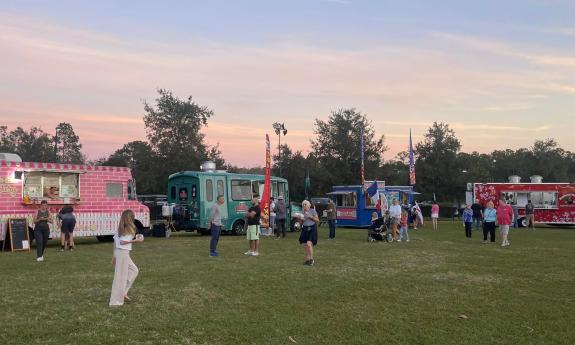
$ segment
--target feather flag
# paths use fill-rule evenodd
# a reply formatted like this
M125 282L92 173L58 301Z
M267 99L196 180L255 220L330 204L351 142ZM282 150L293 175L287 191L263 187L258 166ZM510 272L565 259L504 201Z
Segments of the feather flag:
M412 142L411 130L410 128L409 145L409 181L410 185L415 185L416 183L416 176L415 167L414 154Z
M270 206L271 186L271 173L270 142L269 137L266 133L266 145L265 168L264 187L263 192L261 198L261 203L260 207L261 211L261 222L263 227L269 227Z

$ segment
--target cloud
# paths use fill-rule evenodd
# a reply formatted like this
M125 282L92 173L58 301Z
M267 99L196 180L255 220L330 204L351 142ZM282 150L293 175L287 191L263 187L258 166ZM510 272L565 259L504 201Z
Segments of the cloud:
M379 133L387 135L389 147L403 147L403 134L408 127L424 129L435 119L446 122L454 112L503 113L511 117L510 124L525 111L535 109L552 97L556 103L561 96L575 94L571 58L555 52L537 53L502 42L446 33L431 34L437 40L454 43L456 48L437 48L437 41L425 44L397 43L364 44L362 49L331 48L293 41L278 41L264 45L242 44L191 39L168 43L81 30L11 13L0 13L0 44L3 48L0 60L4 88L0 88L0 118L11 127L21 123L40 123L51 129L60 121L72 122L90 154L109 152L129 141L144 137L142 98L153 102L156 87L168 88L181 98L192 94L195 101L214 110L215 115L205 130L210 145L219 142L225 157L238 165L260 162L259 155L251 153L260 150L265 132L272 133L271 124L278 120L285 121L289 131L284 141L294 148L306 151L313 136L313 119L327 117L331 111L340 107L355 107L369 116ZM508 68L469 57L461 46L469 48L473 56L478 49L503 59L527 61L538 66L515 66ZM490 132L493 128L477 127L469 131ZM98 133L106 133L105 140L98 141ZM469 130L471 124L462 124L461 131ZM497 131L521 131L516 129L503 128ZM355 44L363 45L359 37Z

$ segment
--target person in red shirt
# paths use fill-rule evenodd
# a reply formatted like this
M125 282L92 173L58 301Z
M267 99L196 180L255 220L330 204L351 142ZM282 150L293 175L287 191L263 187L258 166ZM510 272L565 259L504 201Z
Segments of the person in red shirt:
M500 232L502 236L502 247L509 246L510 244L508 240L508 234L510 226L514 220L514 215L512 207L508 205L505 199L499 200L499 205L497 209L497 222L500 228Z

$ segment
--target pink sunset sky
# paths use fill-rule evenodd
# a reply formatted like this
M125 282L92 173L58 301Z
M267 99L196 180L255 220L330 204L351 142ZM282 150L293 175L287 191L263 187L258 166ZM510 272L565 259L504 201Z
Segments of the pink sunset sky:
M378 135L384 134L390 151L383 157L390 159L407 147L410 127L415 141L419 142L433 121L449 123L463 143L463 151L490 152L495 149L530 147L535 139L555 138L564 149L575 151L575 138L572 133L575 116L575 28L543 23L529 27L512 23L499 23L507 34L495 33L493 28L476 18L465 21L465 30L429 24L425 27L409 27L404 36L388 35L374 26L363 32L342 30L338 35L323 35L321 29L307 33L295 24L259 39L231 39L222 28L214 36L180 28L162 28L152 34L136 23L128 29L110 28L89 22L17 8L0 9L0 123L10 128L38 126L50 133L59 122L70 122L79 136L85 153L92 159L109 155L129 141L145 139L142 99L153 103L157 88L166 88L182 99L191 94L196 102L213 110L215 114L204 131L209 145L219 143L225 159L237 166L263 166L265 133L271 134L272 145L278 145L271 123L284 121L289 133L281 141L296 150L309 151L315 118L327 120L331 110L354 107L368 116ZM327 14L333 6L335 17L353 9L354 1L323 1ZM396 31L411 24L410 20L395 19ZM266 29L252 23L254 32ZM562 5L573 14L573 7Z

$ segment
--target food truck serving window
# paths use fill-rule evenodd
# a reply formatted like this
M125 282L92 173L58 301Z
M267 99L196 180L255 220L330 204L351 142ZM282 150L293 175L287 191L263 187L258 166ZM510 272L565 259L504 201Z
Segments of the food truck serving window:
M49 199L72 198L79 198L79 173L66 173L44 172L27 172L24 176L24 186L23 195L32 198L45 198Z
M557 192L531 192L530 194L531 200L535 208L557 208Z
M351 193L341 194L337 194L336 197L336 206L341 207L356 207L356 199L357 197L355 192L349 192Z
M231 180L231 188L232 200L250 200L251 198L251 181L249 180Z

